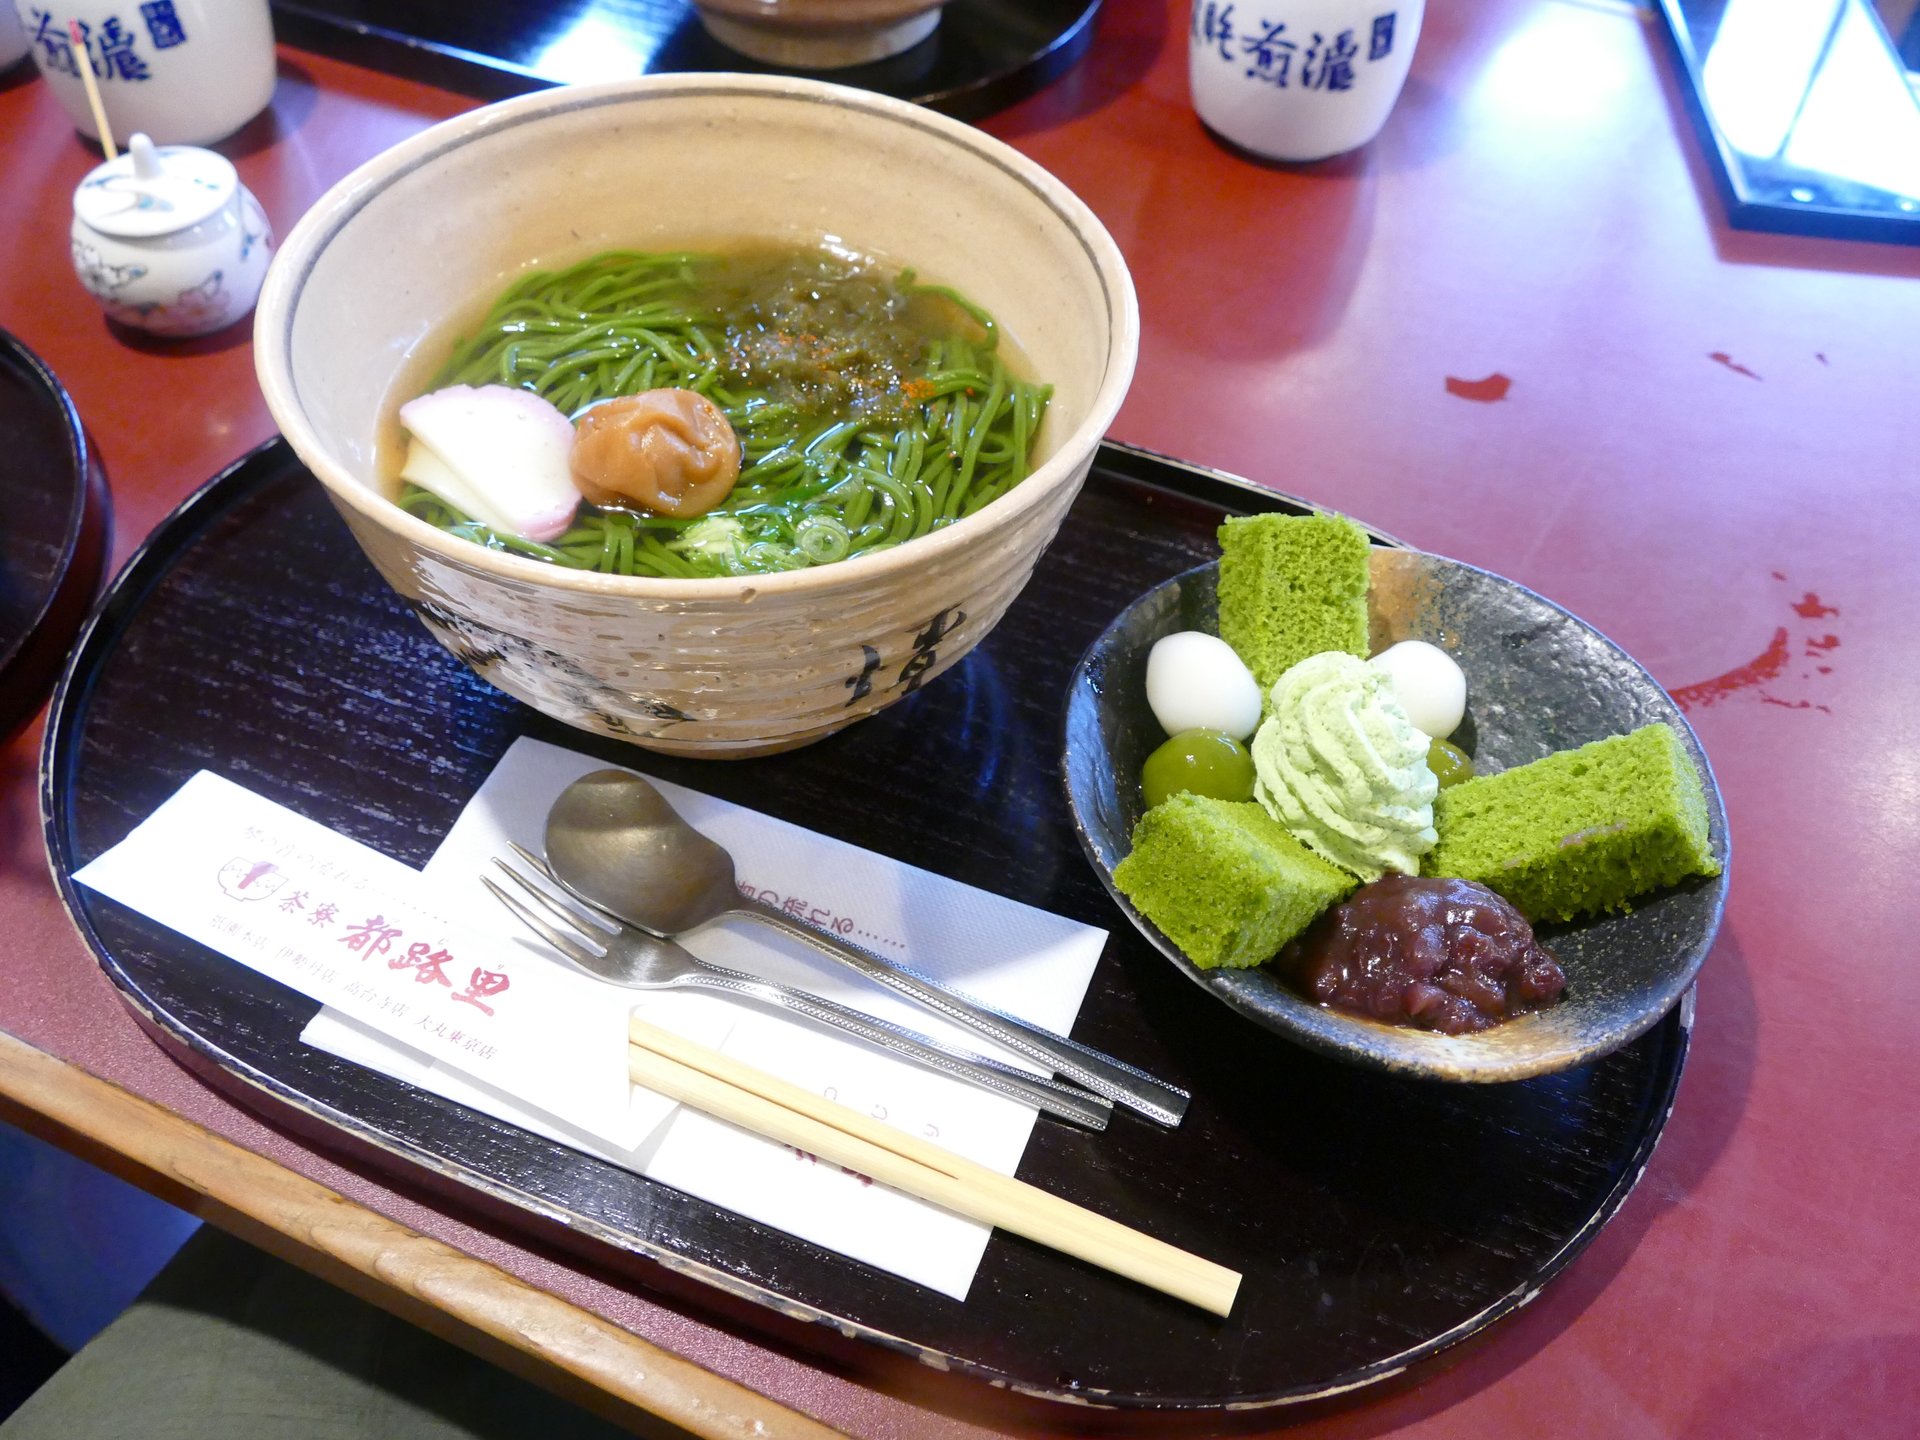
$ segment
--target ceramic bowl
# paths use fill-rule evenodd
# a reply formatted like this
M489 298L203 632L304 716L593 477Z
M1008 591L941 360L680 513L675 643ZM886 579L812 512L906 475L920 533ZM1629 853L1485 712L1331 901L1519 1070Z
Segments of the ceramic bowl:
M109 127L122 144L134 132L146 133L158 145L206 146L232 135L269 106L277 86L277 57L270 0L180 0L127 4L114 0L67 0L57 8L41 0L0 0L0 6L12 7L32 42L31 51L47 90L65 110L79 133L98 142L99 128L75 51L65 36L69 22L81 25Z
M706 31L723 45L763 63L791 68L825 70L878 61L900 53L930 36L937 26L943 0L696 0L695 8Z
M26 59L30 46L26 30L16 10L10 4L0 3L0 73Z
M1312 162L1350 151L1372 140L1381 131L1406 81L1423 20L1425 0L1402 0L1389 7L1366 0L1290 0L1279 23L1261 13L1210 0L1194 0L1189 40L1189 88L1196 113L1212 132L1256 155L1285 162Z
M1598 1059L1649 1030L1688 991L1718 931L1727 892L1730 857L1725 813L1706 755L1675 703L1641 666L1600 632L1524 587L1484 570L1422 552L1375 547L1371 559L1371 643L1375 652L1402 639L1422 639L1448 649L1468 677L1468 715L1456 737L1485 774L1662 720L1677 731L1703 778L1718 877L1693 880L1635 901L1632 911L1536 930L1568 975L1566 997L1555 1006L1470 1035L1450 1036L1386 1025L1323 1007L1300 994L1269 968L1203 970L1192 963L1114 888L1111 875L1143 810L1138 779L1146 755L1165 738L1145 704L1145 655L1160 635L1193 628L1216 633L1215 565L1208 564L1158 585L1129 606L1088 650L1074 673L1066 721L1065 770L1069 801L1083 846L1119 907L1172 964L1238 1014L1323 1054L1389 1071L1447 1081L1504 1082L1566 1070Z
M557 719L661 752L716 756L764 754L809 743L899 699L954 664L989 631L1021 588L1075 496L1132 376L1139 335L1134 289L1119 251L1091 211L1043 169L968 125L868 92L792 78L699 73L566 87L487 106L429 129L362 166L318 200L278 251L256 311L257 379L280 430L321 483L371 561L441 642L493 684ZM399 386L451 343L452 330L527 268L560 266L608 249L722 246L745 241L842 245L955 287L988 308L1053 393L1030 477L974 516L892 550L809 569L739 579L667 580L574 572L467 543L404 513L388 499L380 471Z

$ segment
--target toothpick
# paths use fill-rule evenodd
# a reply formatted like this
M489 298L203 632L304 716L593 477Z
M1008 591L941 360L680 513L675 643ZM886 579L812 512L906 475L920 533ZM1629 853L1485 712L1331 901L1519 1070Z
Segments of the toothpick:
M98 133L108 161L116 160L118 153L105 112L101 95L94 74L90 55L77 20L69 20L68 33L77 58L79 71Z

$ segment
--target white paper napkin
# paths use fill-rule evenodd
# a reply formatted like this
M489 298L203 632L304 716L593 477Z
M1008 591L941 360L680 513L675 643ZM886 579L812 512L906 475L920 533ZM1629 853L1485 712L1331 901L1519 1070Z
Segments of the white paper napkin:
M75 879L322 1003L398 1048L406 1079L424 1065L451 1067L470 1080L558 1116L599 1143L630 1150L654 1131L672 1107L629 1084L626 1063L626 1017L632 993L502 943L498 937L456 922L454 910L412 869L205 770L196 774L125 839L76 873Z
M1063 1033L1071 1028L1105 941L1099 931L723 801L656 780L683 818L733 853L741 886L985 1003ZM453 1056L413 1054L346 1016L323 1011L303 1036L307 1042L607 1159L713 1203L964 1300L989 1229L703 1115L680 1109L633 1147L616 1147L570 1123L564 1107L528 1107L524 1094L477 1084ZM1036 1117L1033 1110L803 1022L729 1000L681 992L625 992L590 1003L641 1008L648 1019L924 1137L1003 1173L1014 1172ZM424 872L442 908L493 928L497 941L523 963L560 963L479 885L512 840L540 854L546 813L565 785L605 763L543 742L517 740L455 824ZM734 920L689 937L687 947L709 961L779 980L960 1046L1018 1064L1017 1058L760 925Z

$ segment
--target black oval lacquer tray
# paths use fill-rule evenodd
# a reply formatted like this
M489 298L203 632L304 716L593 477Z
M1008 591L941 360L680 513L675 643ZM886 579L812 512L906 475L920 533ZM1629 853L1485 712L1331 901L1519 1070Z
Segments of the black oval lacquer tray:
M69 395L45 363L14 336L0 329L0 741L21 728L39 708L56 679L101 579L109 544L110 502L105 478Z
M1642 1170L1670 1108L1687 1047L1687 1008L1595 1066L1523 1083L1470 1088L1405 1080L1321 1059L1227 1011L1170 967L1114 908L1076 843L1060 783L1061 706L1076 657L1144 588L1210 557L1223 513L1297 505L1268 491L1132 449L1104 446L1091 479L1030 585L987 641L938 682L837 736L787 756L708 763L642 754L551 722L479 681L434 642L366 563L315 483L279 441L218 476L161 526L116 583L76 653L50 719L43 774L47 837L68 904L111 978L171 1052L276 1121L460 1212L585 1256L592 1265L865 1375L967 1411L1072 1403L1074 1422L1190 1428L1351 1389L1419 1364L1526 1302L1611 1218ZM993 1237L966 1303L950 1300L299 1044L315 1004L67 880L204 766L410 864L421 865L510 742L523 733L595 753L1109 930L1111 936L1074 1034L1193 1089L1189 1117L1173 1132L1124 1115L1102 1136L1042 1121L1019 1169L1022 1178L1245 1273L1238 1306L1225 1322L1001 1232Z
M498 99L551 85L647 73L734 71L809 75L910 100L964 119L975 119L1016 102L1054 80L1083 57L1091 42L1100 0L949 0L931 37L888 59L830 70L796 70L762 64L708 37L688 0L597 0L591 5L555 5L549 0L496 0L483 6L454 0L272 0L276 33L283 42L486 99Z

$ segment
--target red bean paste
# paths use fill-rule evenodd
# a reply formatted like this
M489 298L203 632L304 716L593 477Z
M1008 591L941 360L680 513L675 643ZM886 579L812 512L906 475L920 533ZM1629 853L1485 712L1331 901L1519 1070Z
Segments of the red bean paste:
M1566 977L1552 954L1537 942L1526 919L1509 903L1486 887L1465 880L1388 875L1357 890L1283 950L1276 965L1312 998L1331 1007L1385 1023L1456 1034L1482 1030L1521 1013L1542 1009L1562 998Z

